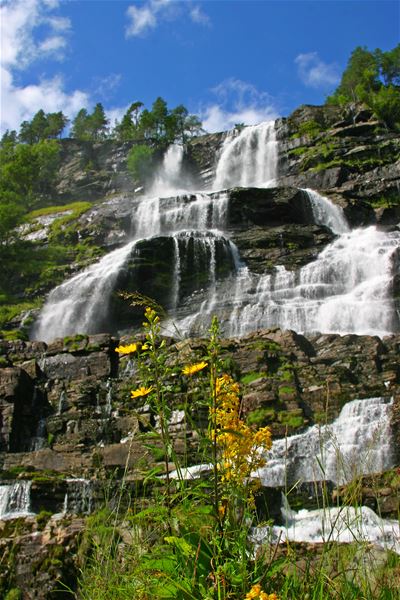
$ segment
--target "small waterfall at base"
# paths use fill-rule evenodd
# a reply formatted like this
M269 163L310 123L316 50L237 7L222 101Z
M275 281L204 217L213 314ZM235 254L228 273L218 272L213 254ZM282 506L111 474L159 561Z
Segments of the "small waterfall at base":
M355 400L347 403L336 420L330 425L314 425L303 433L274 441L271 451L267 455L267 465L257 473L265 487L279 487L294 484L299 481L306 482L329 480L342 485L359 476L383 471L394 466L393 449L393 438L391 434L390 421L391 410L393 402L383 398L370 398L372 399Z
M245 127L238 135L233 131L226 137L219 159L213 185L213 189L224 189L235 186L272 187L277 175L277 145L274 120L254 126Z
M28 516L33 514L30 510L30 495L31 481L19 481L9 485L0 485L0 519L7 519Z
M301 510L297 512L291 510L284 506L282 512L286 522L284 526L263 527L257 527L252 531L251 540L255 545L256 549L267 543L282 543L288 540L293 541L315 543L337 542L346 543L372 543L386 550L391 550L400 555L400 526L398 521L380 518L372 509L364 506L356 508L352 507L338 507L315 510Z

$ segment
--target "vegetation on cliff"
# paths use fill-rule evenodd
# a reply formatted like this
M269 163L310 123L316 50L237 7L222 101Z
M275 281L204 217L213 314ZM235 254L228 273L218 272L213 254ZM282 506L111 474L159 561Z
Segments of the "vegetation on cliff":
M400 44L390 51L384 52L379 48L372 52L363 47L358 47L352 52L345 70L342 75L341 81L335 92L327 99L328 103L343 105L353 102L362 102L372 109L376 116L384 122L391 129L400 130Z

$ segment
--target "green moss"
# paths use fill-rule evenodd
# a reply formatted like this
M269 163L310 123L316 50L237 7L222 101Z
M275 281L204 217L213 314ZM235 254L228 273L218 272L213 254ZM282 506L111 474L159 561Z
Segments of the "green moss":
M0 330L0 337L4 338L4 339L9 341L22 340L27 341L29 338L26 332L20 329L14 329L12 330Z
M39 529L39 530L43 530L45 527L50 518L51 518L52 514L51 512L44 510L42 510L37 514L36 519Z
M300 146L289 151L288 154L290 156L302 156L308 152L309 150L309 148L305 146Z
M23 599L23 595L22 591L18 588L12 588L12 589L8 591L4 599L5 600L21 600Z
M251 372L246 374L242 376L240 380L242 384L247 385L256 380L266 376L266 372L264 371L260 371L262 372Z
M290 137L295 138L300 137L305 135L311 138L315 138L322 130L322 128L320 124L314 120L310 119L301 123L298 128L297 132L296 132Z
M283 411L279 412L278 417L278 421L283 425L287 425L287 426L295 429L304 426L304 418L301 409L297 409L292 411Z
M260 408L252 411L247 415L246 420L247 424L250 425L262 426L274 421L276 417L276 413L274 409L268 408Z
M37 209L28 213L26 217L27 221L32 221L39 217L54 214L70 211L74 213L79 215L88 210L92 205L91 203L82 201L80 202L75 202L65 205L57 205L49 206Z
M0 305L0 328L4 327L5 324L11 320L17 317L23 313L36 308L39 308L41 303L39 299L28 301L13 303L12 298L8 298L3 294L3 300L5 303L4 305Z
M375 208L391 208L397 206L399 206L400 202L400 195L394 194L390 194L386 195L382 195L370 201L371 206Z

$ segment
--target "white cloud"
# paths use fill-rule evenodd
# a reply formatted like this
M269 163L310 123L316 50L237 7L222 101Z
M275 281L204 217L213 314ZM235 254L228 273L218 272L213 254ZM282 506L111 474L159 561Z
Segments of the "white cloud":
M110 127L114 127L116 123L116 121L121 122L122 119L124 115L127 111L130 105L129 104L123 107L115 107L107 110L106 113L108 120L109 118Z
M265 92L261 92L253 85L238 79L229 78L211 90L217 97L217 102L208 106L201 111L201 117L203 121L203 126L207 131L212 132L227 130L232 128L236 123L243 123L246 125L253 125L268 120L275 119L278 115L278 113L271 96Z
M305 85L316 88L327 88L338 84L340 79L339 68L336 63L324 63L319 57L317 52L312 52L310 53L300 54L296 57L295 62L298 67L298 75Z
M5 69L1 70L1 83L2 113L1 118L2 130L9 129L18 129L22 121L31 119L34 114L41 108L46 112L57 112L61 110L65 114L69 116L75 115L82 107L87 107L89 103L88 95L84 92L79 90L75 90L69 93L65 92L64 83L61 77L56 77L49 80L43 80L36 84L32 84L24 86L18 86L14 85L11 73Z
M209 16L205 13L203 11L199 5L196 5L190 8L190 18L191 18L193 22L204 25L210 25L211 22Z
M210 19L202 10L199 5L194 5L190 2L182 2L178 3L171 0L148 0L140 6L133 5L129 6L126 12L129 20L128 24L125 30L126 37L133 37L143 35L156 27L162 19L174 20L180 16L183 12L187 13L193 22L203 25L210 25Z
M49 12L59 7L59 0L4 0L0 7L1 47L1 130L10 129L17 129L22 121L29 119L41 108L47 112L62 111L71 118L81 108L89 103L88 94L78 89L66 93L63 77L59 76L44 79L23 85L17 83L16 73L27 68L33 61L41 59L61 59L67 44L67 35L71 27L70 19L55 15Z
M67 43L65 39L61 36L52 36L49 37L39 44L38 49L39 53L54 53L65 48Z
M60 50L66 48L66 39L61 34L66 35L70 28L70 22L68 18L49 16L47 11L58 7L58 2L50 2L46 0L6 0L0 7L1 43L2 55L1 59L2 65L14 68L25 68L34 60L52 55L52 57L61 58ZM43 26L42 39L35 39L34 32L39 26Z

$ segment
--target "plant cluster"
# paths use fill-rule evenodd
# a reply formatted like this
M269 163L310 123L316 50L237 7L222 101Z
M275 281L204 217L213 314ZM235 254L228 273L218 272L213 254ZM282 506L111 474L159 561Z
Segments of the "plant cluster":
M181 366L179 376L186 378L187 400L185 406L186 420L191 419L195 394L202 388L200 404L208 411L208 429L198 432L202 439L199 443L204 449L204 460L210 470L207 479L188 480L186 464L177 455L169 429L171 414L171 389L168 383L174 368L169 364L168 350L161 336L160 318L154 308L146 307L144 324L145 338L143 343L132 343L120 346L115 350L121 355L128 355L135 360L143 383L131 391L131 399L142 399L151 407L156 419L156 425L153 434L158 436L164 462L163 476L157 470L149 477L154 477L159 491L151 507L133 506L128 517L130 525L137 538L137 554L119 558L131 566L123 572L127 587L136 599L146 600L152 598L221 600L240 599L278 600L275 593L266 591L270 584L263 580L259 562L252 554L248 536L255 517L255 498L257 482L252 476L255 470L265 464L265 452L271 447L271 436L268 427L255 431L245 424L240 415L240 388L231 376L223 372L220 357L218 321L213 320L207 352L202 360ZM80 593L82 598L108 598L107 573L111 578L110 565L115 573L115 561L109 557L100 568L89 560L83 572ZM108 542L112 548L115 541L112 533ZM105 594L98 593L99 584Z
M400 126L400 43L394 48L386 53L380 49L371 52L366 47L358 47L352 52L345 70L342 75L341 81L335 92L327 99L328 103L343 105L353 102L363 102L390 128L398 130Z

